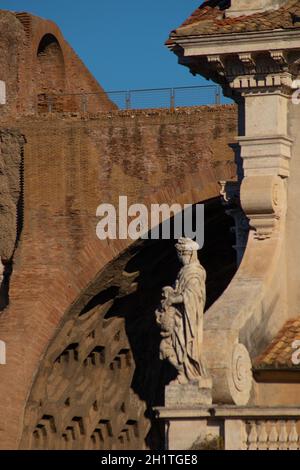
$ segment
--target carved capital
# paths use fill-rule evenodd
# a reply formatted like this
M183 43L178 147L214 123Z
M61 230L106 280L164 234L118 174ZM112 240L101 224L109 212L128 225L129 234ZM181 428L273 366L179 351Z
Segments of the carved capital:
M285 195L285 189L284 180L278 176L269 176L253 176L247 177L243 180L241 190L241 198L242 206L250 222L250 226L255 230L255 238L262 240L271 237L273 231L276 229L278 221L285 211L286 206Z

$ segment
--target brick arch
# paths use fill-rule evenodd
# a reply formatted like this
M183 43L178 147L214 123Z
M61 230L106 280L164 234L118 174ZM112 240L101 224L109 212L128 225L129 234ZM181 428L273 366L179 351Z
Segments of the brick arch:
M117 107L109 100L100 84L90 72L69 44L65 39L59 28L54 22L31 16L31 43L33 56L45 37L54 37L59 45L61 53L61 57L64 62L64 72L65 76L64 85L62 92L66 94L87 93L96 93L93 100L95 105L95 109L100 110L111 110ZM73 101L77 99L71 96L60 100L57 106L57 111L78 111L80 108L80 101ZM36 62L36 57L32 57L35 64ZM58 94L61 92L58 89ZM91 110L94 110L92 105Z
M39 54L44 54L47 50L47 49L53 45L59 49L59 53L62 54L62 50L58 40L52 33L48 33L44 35L40 41L37 52L37 56L41 55Z
M219 180L233 179L235 172L233 157L226 146L234 131L235 111L227 107L215 109L207 108L174 113L153 111L145 117L133 112L102 116L96 120L39 118L20 123L20 127L26 138L24 153L24 221L21 239L16 252L9 290L9 306L0 316L0 337L7 345L8 366L1 370L0 393L2 398L0 412L7 417L5 425L0 428L0 447L14 449L20 446L24 420L25 405L30 394L41 362L46 359L46 353L61 333L70 310L81 301L86 305L101 292L95 284L99 276L113 275L114 267L109 271L113 263L135 247L123 240L100 242L95 235L96 220L95 211L100 202L114 202L119 194L130 194L130 202L157 203L193 203L215 199L219 201ZM75 338L56 354L55 359L71 354L77 357L77 346L82 343ZM143 154L156 137L162 122L165 126L163 144L153 146L150 153ZM76 412L65 427L81 429L80 414ZM111 145L106 148L103 143L113 127L120 129L117 142L115 133L110 137ZM127 345L123 345L109 363L122 361ZM47 415L37 416L35 421L43 426L53 427L53 422L46 419ZM175 130L191 129L180 143L174 138ZM211 141L208 136L216 126L221 130L221 136ZM94 353L101 359L102 344L96 344ZM97 427L108 423L95 423L95 439L103 429ZM119 435L121 440L132 431L124 426L124 436ZM92 351L85 350L83 363ZM119 151L125 141L127 146L123 153ZM137 129L141 135L136 143ZM153 168L157 176L153 183ZM193 139L193 153L189 151ZM216 252L222 260L223 253ZM136 164L140 165L137 175ZM129 349L135 351L135 344ZM215 236L221 231L215 230Z
M107 97L103 89L65 39L57 25L53 22L24 12L14 14L22 24L24 31L24 39L19 45L19 52L18 75L22 80L16 98L18 109L24 112L36 112L37 96L40 92L38 88L38 81L34 79L39 75L39 62L37 59L37 52L41 43L45 37L53 36L59 44L65 67L65 86L58 88L67 93L96 93L100 95L95 97L95 109L103 111L114 110L116 107ZM68 103L64 105L62 110L73 111L72 105L68 108ZM78 102L76 106L78 111Z
M30 38L30 48L28 52L30 53L30 60L34 68L37 67L39 60L39 55L47 49L52 46L56 47L56 54L55 54L64 65L64 73L67 77L71 63L70 65L70 60L80 60L76 56L71 58L70 53L76 54L74 52L66 41L57 25L51 21L39 18L32 15L28 15L30 19L29 26L25 27L25 31L27 28L27 34Z
M122 253L129 252L129 244L121 240L113 241L109 244L96 239L94 233L83 241L83 247L76 259L60 268L59 263L59 254L56 267L51 264L46 267L43 257L47 257L49 250L58 250L52 244L51 240L55 238L55 227L47 226L43 231L43 221L39 226L41 233L29 234L25 236L26 242L21 245L18 256L22 258L22 265L16 264L10 287L10 304L8 308L0 317L1 338L7 345L9 361L9 366L2 370L2 379L0 385L0 392L3 399L0 408L4 408L7 418L7 426L3 432L0 430L0 441L3 448L14 449L19 446L23 427L23 419L24 407L31 389L42 358L63 326L72 306L76 305L84 300L91 301L91 291L86 298L88 288L95 286L98 277L103 275L114 259L121 257ZM202 192L203 198L196 188L186 190L186 202L192 202L206 199L208 192L212 195L217 195L217 185L209 185ZM165 189L151 197L151 202L172 202L174 189ZM8 390L15 390L13 406L9 406L11 399ZM31 225L31 229L37 231L37 227ZM48 285L46 290L42 285Z
M172 282L179 267L172 242L139 242L128 244L125 249L115 243L111 243L110 259L88 283L77 298L71 301L51 339L32 386L25 412L23 436L21 442L21 448L45 449L50 448L75 449L141 449L157 445L158 434L151 424L149 409L153 404L160 404L164 380L171 372L165 370L158 357L158 337L153 313L159 299L162 286ZM208 224L212 224L208 239L214 234L220 235L220 229L216 230L218 221L223 224L223 210L215 188L212 184L204 191L198 191L190 187L181 195L182 204L189 202L204 202L210 214ZM173 203L174 193L166 188L152 197L150 201ZM219 295L227 285L221 285L216 293L216 286L210 286L210 294ZM210 247L203 263L209 263L212 253ZM228 283L235 270L231 265L231 271L227 278ZM229 222L226 221L225 235L229 232ZM216 196L206 200L207 193ZM151 292L151 300L145 295L147 291ZM141 301L144 306L137 315ZM149 276L149 272L156 272L155 277ZM232 253L232 264L236 259ZM227 239L228 249L231 242ZM150 335L151 342L146 343Z
M44 35L39 44L37 52L37 67L38 73L36 78L37 94L59 94L65 92L66 82L66 77L65 62L62 49L56 37L52 34L49 33Z
M107 281L117 269L118 273L123 273L123 269L114 264L114 260L129 262L134 248L127 242L119 240L108 243L102 242L91 236L86 242L74 266L74 262L62 269L56 268L52 271L51 265L48 270L40 266L32 276L30 264L35 257L36 240L28 238L26 245L22 247L23 268L19 272L16 266L10 289L10 308L0 317L0 330L3 331L2 338L7 343L10 362L10 367L4 371L0 387L4 389L2 396L7 396L6 391L16 386L16 371L19 371L17 392L14 399L14 406L7 409L8 428L1 438L3 448L17 448L20 444L22 448L35 447L25 434L21 443L21 431L25 428L25 433L34 422L39 428L52 429L54 425L45 418L47 414L39 416L37 405L39 395L33 387L36 375L40 369L39 377L49 370L49 358L46 353L51 348L62 355L63 351L56 350L56 335L69 327L67 320L75 309L82 309L97 295L104 290L96 286L100 278ZM183 187L184 181L179 186L184 193L178 194L178 188L166 187L150 197L145 203L174 203L174 195L181 204L205 201L210 197L219 200L219 189L217 183L208 184L200 190L198 184L189 185L198 178L191 177L186 180L187 187ZM134 430L126 427L128 423L139 423L139 432L143 439L131 439L131 446L143 442L150 428L149 421L144 419L145 408L142 400L137 400L138 415L131 417L125 413L123 417L128 419L123 423L125 427L120 430L117 422L114 429L119 429L120 433L114 437L118 442L123 439L121 435L125 428L125 435L135 436ZM81 439L74 441L74 449L79 443L79 449L83 442L86 448L93 448L94 437L90 437L89 443ZM119 352L131 350L123 335L122 347L112 359L119 361ZM79 425L76 420L78 416L74 415L67 427L77 429ZM20 292L20 286L31 282L30 292ZM128 410L129 405L121 396L118 405ZM34 391L34 398L26 408L24 408L28 396L32 397L30 391ZM44 370L39 368L42 356L48 365ZM38 288L41 278L47 285L47 290ZM95 426L92 434L97 436L100 424L95 422ZM33 408L35 414L26 421L28 410ZM28 341L34 330L34 342L27 348ZM44 240L44 251L49 250L48 241ZM103 344L95 344L95 351L99 351ZM116 335L118 325L112 325L113 331ZM51 434L50 447L56 439ZM125 277L122 282L128 283L131 279ZM92 407L98 400L96 396L90 410L92 414ZM85 361L91 352L86 351ZM92 332L85 329L86 336ZM134 394L132 398L134 404L136 399ZM65 344L64 350L71 344ZM15 328L16 319L19 326ZM69 448L69 440L65 448ZM111 444L116 445L115 439ZM31 292L35 292L34 299ZM23 412L25 420L23 424Z

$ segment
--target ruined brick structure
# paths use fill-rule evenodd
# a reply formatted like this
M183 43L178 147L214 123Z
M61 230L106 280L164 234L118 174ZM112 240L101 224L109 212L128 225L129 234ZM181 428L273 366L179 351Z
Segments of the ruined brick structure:
M0 339L7 344L7 365L0 367L0 449L91 449L160 447L160 434L152 423L151 407L162 403L164 382L167 373L158 358L158 335L154 319L154 311L160 297L161 287L174 279L178 266L172 241L132 242L121 240L102 242L96 238L96 208L102 202L117 203L119 195L128 195L130 203L205 203L207 243L201 258L208 272L208 306L224 291L235 271L235 256L230 228L232 221L225 213L219 195L219 180L235 180L236 168L231 144L236 133L236 110L234 106L207 107L176 110L117 111L53 23L27 14L0 12L1 79L6 82L7 103L1 107L0 158L0 256L5 269L1 290ZM56 97L51 115L43 115L45 94L96 93L95 104L103 112L96 114L73 115L72 101Z
M53 94L96 93L94 100L96 106L104 111L114 109L114 105L108 100L101 87L87 69L70 46L64 39L59 29L53 22L44 20L25 13L14 13L1 11L0 19L1 25L1 80L6 81L7 93L7 103L0 114L15 116L19 114L27 114L36 112L38 108L43 109L45 94ZM72 99L76 101L76 97L69 98L66 104L72 112ZM63 98L57 98L54 106L60 107Z

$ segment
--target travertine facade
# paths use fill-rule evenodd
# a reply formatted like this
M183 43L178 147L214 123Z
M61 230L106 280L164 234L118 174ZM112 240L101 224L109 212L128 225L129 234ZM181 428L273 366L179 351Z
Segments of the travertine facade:
M221 84L225 93L236 101L239 107L239 128L237 158L241 158L242 169L239 173L241 206L250 222L249 238L241 265L227 290L207 312L205 318L204 344L209 370L213 378L213 398L215 403L230 404L222 431L226 448L262 449L299 448L299 423L296 419L289 424L285 417L292 414L288 407L300 406L297 390L300 379L299 368L290 358L280 376L270 366L266 376L261 369L253 375L260 362L257 358L267 349L270 342L289 319L296 319L299 314L299 296L298 240L299 235L298 198L299 175L297 157L299 150L297 127L299 123L299 107L293 98L299 75L299 59L300 29L298 19L300 5L298 1L287 0L280 2L233 2L224 6L224 2L205 2L183 26L172 32L167 44L179 57L180 62L190 68L193 73L206 76ZM270 408L269 413L282 419L283 425L279 428L273 418L265 418L266 411L257 407L267 404ZM255 408L245 411L250 421L242 419L243 409L236 412L232 405ZM226 444L237 431L238 422L241 424L240 435L235 443ZM291 329L289 350L292 356L292 345L295 335ZM260 414L261 428L250 416ZM231 429L226 429L230 416L234 417ZM281 405L288 406L279 413L277 407ZM207 430L214 420L207 419ZM169 446L177 445L169 439ZM217 406L215 416L219 413Z

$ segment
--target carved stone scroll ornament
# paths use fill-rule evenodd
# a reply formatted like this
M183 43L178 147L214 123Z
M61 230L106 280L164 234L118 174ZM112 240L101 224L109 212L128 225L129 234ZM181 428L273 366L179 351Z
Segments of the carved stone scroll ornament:
M199 394L201 388L203 400L203 389L206 403L210 401L209 392L211 388L211 382L207 374L202 355L203 333L203 315L206 298L206 273L199 261L197 255L199 248L198 244L189 239L180 239L176 247L179 258L183 266L179 273L174 287L164 287L163 292L163 297L160 308L156 312L157 322L160 326L162 339L160 347L160 359L169 361L178 372L178 376L168 389L170 399L168 404L183 404L182 399L187 399L191 402L198 402L202 400Z
M230 367L230 374L229 385L232 397L237 405L243 406L249 402L252 385L253 378L252 377L252 366L250 357L248 351L244 345L240 344L236 344L233 349Z
M242 206L246 214L250 221L250 226L255 229L255 238L261 240L271 237L272 233L276 229L278 222L282 216L286 208L285 193L284 180L277 176L271 176L253 176L245 178L243 181L241 189L241 196Z

